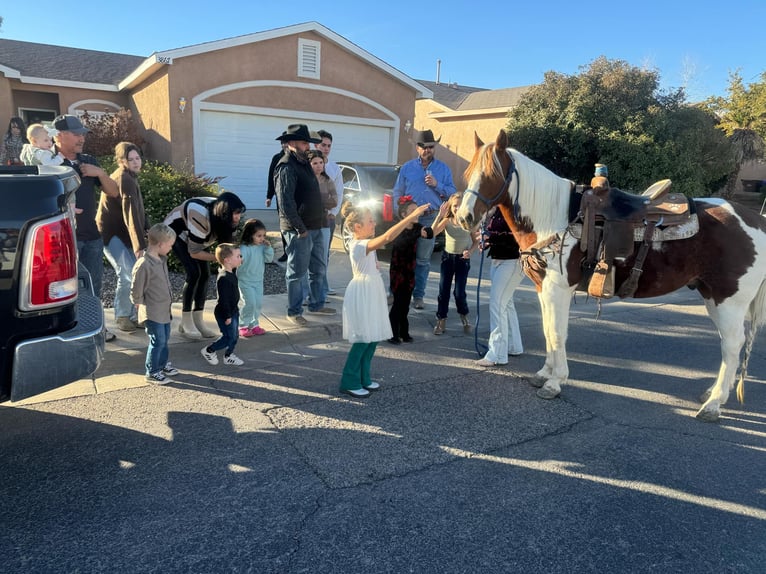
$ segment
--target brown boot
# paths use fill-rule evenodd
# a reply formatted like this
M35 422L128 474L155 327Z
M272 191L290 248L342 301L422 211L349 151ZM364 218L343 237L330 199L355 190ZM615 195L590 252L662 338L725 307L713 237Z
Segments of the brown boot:
M437 317L437 322L435 326L433 331L434 335L439 335L443 334L446 330L446 319L441 319Z
M469 321L468 315L462 315L461 313L460 317L464 332L465 333L470 335L472 327Z

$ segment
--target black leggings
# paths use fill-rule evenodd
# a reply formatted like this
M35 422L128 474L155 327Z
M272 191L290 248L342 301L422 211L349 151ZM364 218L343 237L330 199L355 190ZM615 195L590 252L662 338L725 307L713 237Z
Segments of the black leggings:
M210 276L209 262L192 258L189 252L187 242L177 237L173 246L173 251L184 266L186 273L186 277L182 293L182 311L185 312L203 310L207 295L208 280Z
M399 288L393 292L393 303L389 313L389 317L392 330L394 337L405 338L410 336L408 316L413 290L408 284Z

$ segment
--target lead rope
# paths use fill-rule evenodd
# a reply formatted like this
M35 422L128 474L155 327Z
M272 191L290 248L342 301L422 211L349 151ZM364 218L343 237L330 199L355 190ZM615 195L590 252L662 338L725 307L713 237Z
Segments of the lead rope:
M483 271L483 266L485 254L484 236L486 229L486 225L484 221L481 226L481 232L479 245L481 254L479 271L476 294L476 316L474 328L474 338L475 350L481 359L488 350L489 347L479 342L478 337L478 330L480 318L480 298L481 282Z

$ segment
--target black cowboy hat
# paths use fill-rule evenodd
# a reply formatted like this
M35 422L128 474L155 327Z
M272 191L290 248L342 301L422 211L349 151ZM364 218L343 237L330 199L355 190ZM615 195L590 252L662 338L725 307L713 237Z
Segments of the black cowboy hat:
M305 124L290 124L283 134L275 139L283 142L296 141L305 141L311 143L321 143L321 138L316 138L317 134L311 133Z
M435 139L432 131L430 130L419 131L419 135L416 143L420 146L433 145L438 144L441 138Z

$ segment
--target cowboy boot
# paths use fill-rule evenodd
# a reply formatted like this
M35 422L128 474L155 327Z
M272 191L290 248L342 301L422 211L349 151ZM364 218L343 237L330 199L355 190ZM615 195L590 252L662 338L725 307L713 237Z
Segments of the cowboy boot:
M192 311L193 324L200 333L202 337L207 338L216 338L219 334L218 332L210 330L206 325L204 321L204 310Z
M464 332L465 333L470 335L472 327L469 321L468 315L466 313L465 315L461 314L460 317Z
M437 316L437 322L435 326L433 331L434 335L439 335L443 334L446 330L446 317L445 319L439 318Z
M202 338L201 333L197 329L193 321L192 312L183 311L182 314L182 320L179 326L178 331L184 338L192 340L198 340Z

